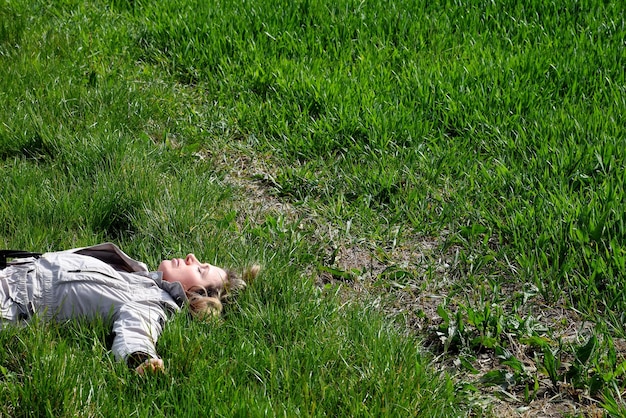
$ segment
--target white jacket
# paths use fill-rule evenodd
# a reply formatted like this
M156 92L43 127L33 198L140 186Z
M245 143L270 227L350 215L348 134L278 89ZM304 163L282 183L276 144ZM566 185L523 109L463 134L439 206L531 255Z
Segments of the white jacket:
M9 293L10 300L21 308L21 317L27 318L36 313L47 319L61 321L72 318L101 316L112 320L114 336L112 350L117 360L125 360L133 353L144 353L153 358L158 358L155 345L170 314L178 312L186 301L185 293L180 283L163 282L161 272L149 272L146 265L129 257L113 244L106 243L95 246L42 254L41 258L16 260L0 272L0 280Z

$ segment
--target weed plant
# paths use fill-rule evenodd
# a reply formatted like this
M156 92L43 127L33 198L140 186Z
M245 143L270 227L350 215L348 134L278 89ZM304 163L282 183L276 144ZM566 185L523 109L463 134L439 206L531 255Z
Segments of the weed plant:
M448 376L437 374L413 337L406 337L368 301L348 304L332 285L319 291L310 268L338 271L324 259L335 241L321 237L319 228L350 230L349 238L383 250L393 244L411 248L415 236L431 237L443 252L455 252L455 280L438 312L445 353L458 353L462 365L471 371L477 351L491 350L504 366L485 376L484 382L527 387L529 403L537 380L509 351L511 339L536 351L536 366L555 388L569 382L616 414L623 413L624 359L612 342L624 338L626 243L624 217L626 137L621 117L626 109L624 6L617 2L583 1L419 2L399 0L388 2L339 0L267 1L134 0L29 2L0 0L0 246L33 250L58 250L110 240L153 267L162 259L192 251L205 260L233 266L259 261L265 267L261 278L214 325L195 324L183 316L167 327L158 347L166 359L167 375L141 380L113 362L107 350L106 324L32 324L25 328L5 328L0 334L0 416L219 415L462 416L469 402L464 391L456 394ZM545 306L561 306L599 325L571 346L552 343L527 315L538 299ZM260 176L274 199L290 203L302 217L269 214L231 178L239 168L272 167ZM405 279L422 280L398 269Z

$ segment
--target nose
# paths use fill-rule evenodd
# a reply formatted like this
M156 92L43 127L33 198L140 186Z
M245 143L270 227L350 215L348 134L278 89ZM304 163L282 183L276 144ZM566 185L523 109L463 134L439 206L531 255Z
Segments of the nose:
M188 264L197 263L198 261L195 256L195 255L191 253L186 256L185 261Z

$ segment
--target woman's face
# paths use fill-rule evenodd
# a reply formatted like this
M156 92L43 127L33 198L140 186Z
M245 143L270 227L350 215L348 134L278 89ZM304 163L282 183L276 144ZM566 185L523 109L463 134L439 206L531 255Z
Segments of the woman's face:
M163 280L170 282L180 282L183 287L186 291L193 287L198 287L214 289L222 289L227 276L226 271L221 268L205 263L200 263L196 258L194 254L189 254L183 259L177 258L170 260L163 260L157 269L163 273Z

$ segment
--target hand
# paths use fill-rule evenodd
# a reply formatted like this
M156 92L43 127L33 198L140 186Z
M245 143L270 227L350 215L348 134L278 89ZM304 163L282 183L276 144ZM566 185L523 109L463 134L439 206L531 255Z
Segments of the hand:
M150 358L134 369L138 374L142 376L147 373L151 374L156 373L163 373L165 372L163 360L161 359Z

